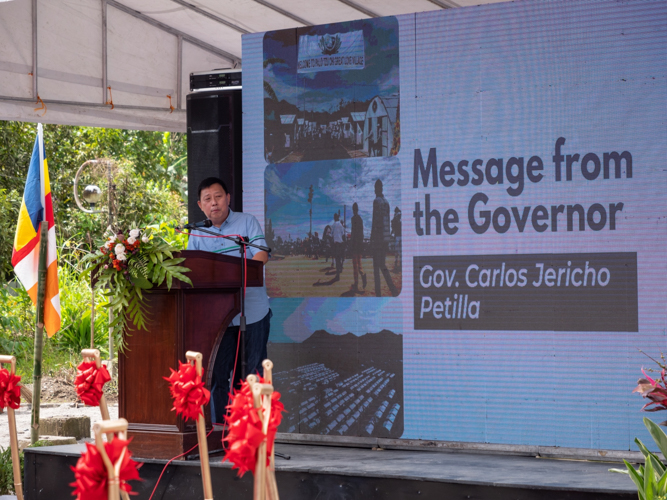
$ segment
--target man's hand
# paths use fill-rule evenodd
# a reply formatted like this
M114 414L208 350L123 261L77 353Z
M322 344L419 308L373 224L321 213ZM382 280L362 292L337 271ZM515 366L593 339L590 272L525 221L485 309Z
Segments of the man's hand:
M251 260L256 260L260 261L264 264L268 263L269 257L269 256L268 252L264 251L260 251L254 255Z

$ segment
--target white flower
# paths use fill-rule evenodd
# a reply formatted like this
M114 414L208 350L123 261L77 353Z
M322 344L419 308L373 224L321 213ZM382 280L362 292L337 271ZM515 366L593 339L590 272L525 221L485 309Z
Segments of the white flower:
M107 241L104 245L107 249L111 248L112 244L113 246L113 241Z
M141 238L142 242L147 243L149 242L149 237L146 235L145 235Z
M130 237L135 238L135 239L139 237L140 233L140 230L138 229L133 229L129 231Z
M136 241L136 237L132 236L130 236L127 241L130 245L134 244Z
M120 261L124 261L128 259L124 253L116 253L116 259Z
M114 249L116 255L124 255L126 250L124 245L122 244L117 244Z

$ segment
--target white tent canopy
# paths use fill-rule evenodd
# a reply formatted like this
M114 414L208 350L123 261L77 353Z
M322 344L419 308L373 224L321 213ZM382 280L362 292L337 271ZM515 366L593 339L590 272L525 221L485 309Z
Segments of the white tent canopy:
M301 0L0 0L0 120L7 120L151 130L186 131L185 97L189 91L189 73L222 69L241 68L241 35L249 33L438 9L489 3L498 0Z

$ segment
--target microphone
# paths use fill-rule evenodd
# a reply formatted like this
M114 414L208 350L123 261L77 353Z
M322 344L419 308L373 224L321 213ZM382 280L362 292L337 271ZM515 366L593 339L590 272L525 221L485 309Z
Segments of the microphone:
M192 224L190 223L185 225L184 228L187 229L191 229L189 230L200 228L208 228L212 226L213 224L211 220L209 219L205 219L205 220Z

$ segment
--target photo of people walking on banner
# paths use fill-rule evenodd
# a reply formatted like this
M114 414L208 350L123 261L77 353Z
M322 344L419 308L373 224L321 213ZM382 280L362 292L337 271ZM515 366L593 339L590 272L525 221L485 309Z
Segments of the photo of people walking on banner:
M402 284L401 212L399 162L394 157L382 160L362 159L354 161L311 162L298 164L270 165L265 169L265 237L272 250L272 266L266 268L266 285L269 297L387 297L400 295Z
M264 155L267 163L287 163L365 157L387 157L397 155L400 148L400 127L398 41L398 25L394 16L319 26L269 32L264 36Z

